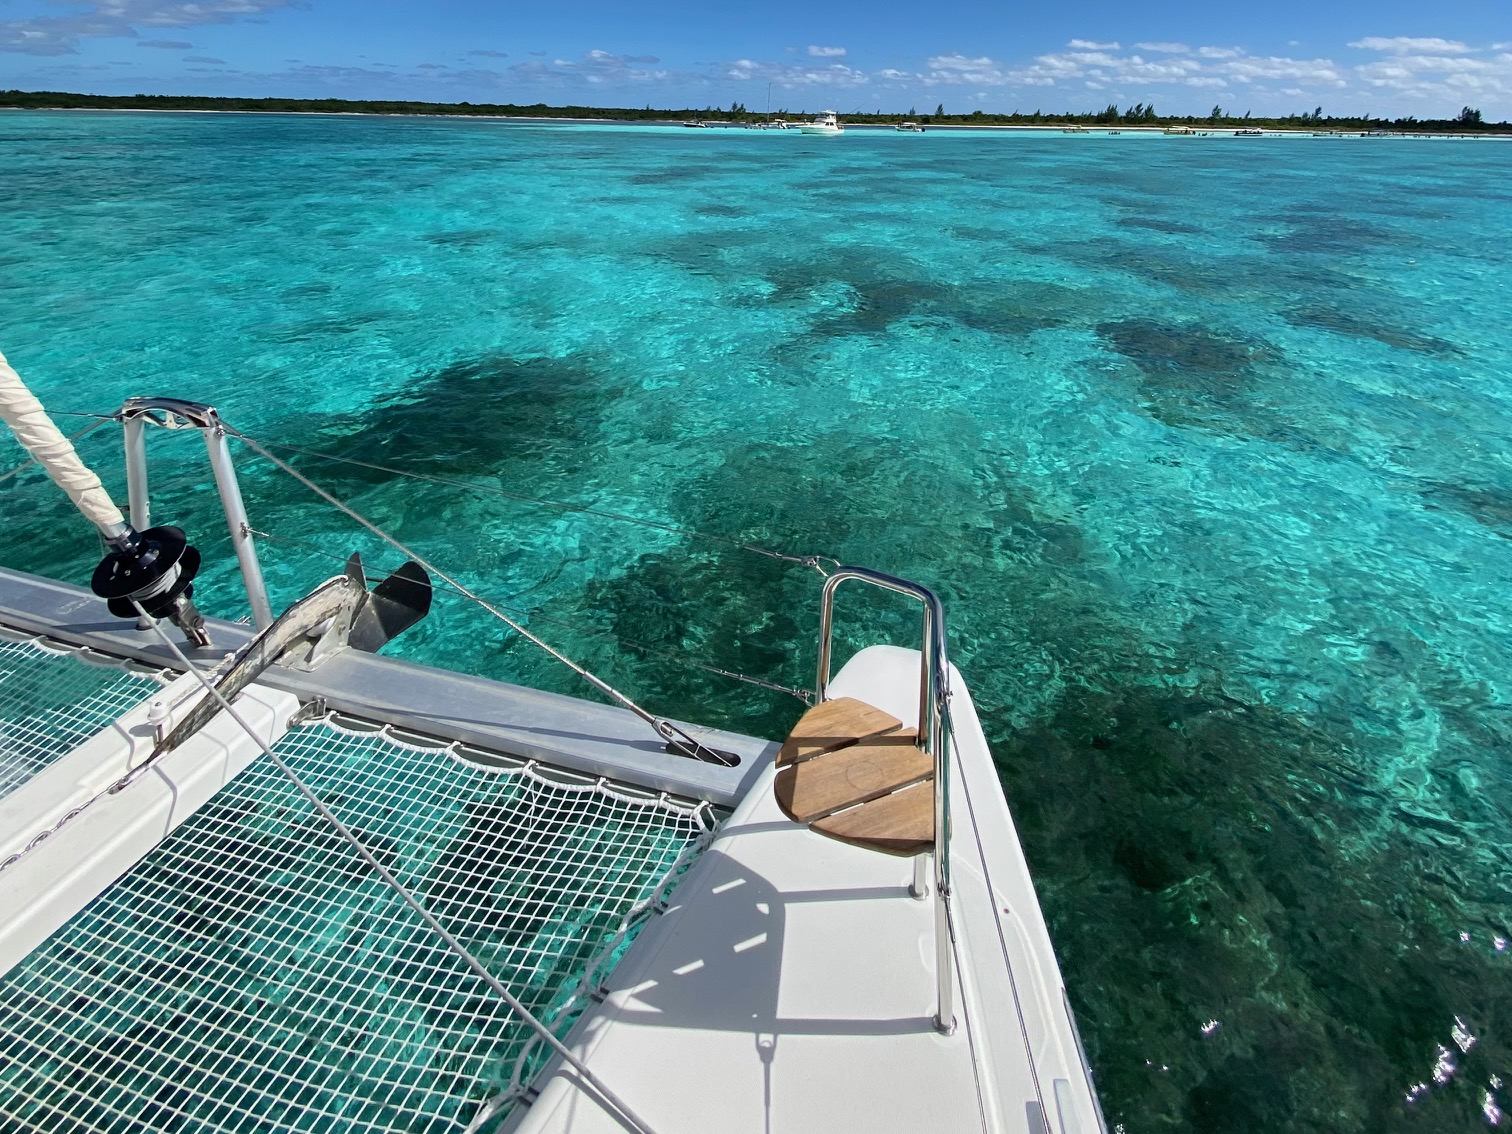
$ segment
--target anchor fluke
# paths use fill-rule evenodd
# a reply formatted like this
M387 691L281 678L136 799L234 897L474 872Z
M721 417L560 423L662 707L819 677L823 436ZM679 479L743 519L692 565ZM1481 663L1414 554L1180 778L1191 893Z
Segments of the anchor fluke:
M410 560L365 594L354 617L347 644L356 650L375 653L385 644L426 616L432 603L433 589L428 573L417 562ZM359 553L354 553L348 561L347 574L366 589L366 579Z

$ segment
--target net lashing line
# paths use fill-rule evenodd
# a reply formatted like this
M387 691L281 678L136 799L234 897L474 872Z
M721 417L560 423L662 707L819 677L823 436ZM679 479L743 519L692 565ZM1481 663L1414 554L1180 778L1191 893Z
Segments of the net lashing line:
M806 704L812 704L814 693L810 689L785 686L756 676L726 669L690 658L679 653L626 638L614 631L590 627L498 600L493 600L504 610L584 636L605 639L644 655L737 681L770 691L794 697ZM345 563L348 558L307 541L261 530L249 525L247 531L252 535L275 544L285 544L338 563ZM448 583L442 582L438 585L456 594L466 596Z
M172 835L0 983L0 1111L34 1129L247 1131L461 1131L499 1120L532 1032L577 1069L577 1080L637 1132L649 1129L560 1043L582 1005L583 972L593 972L712 839L713 808L521 761L484 765L466 758L468 748L320 719L289 731Z
M4 798L54 762L169 683L173 676L162 670L132 663L86 649L31 636L11 637L0 632L0 798Z
M710 748L668 719L651 713L625 694L545 641L493 603L477 594L448 573L308 478L257 442L222 421L222 428L302 485L430 573L444 582L576 674L587 683L646 722L662 739L670 751L706 762L729 767L737 765L739 757Z

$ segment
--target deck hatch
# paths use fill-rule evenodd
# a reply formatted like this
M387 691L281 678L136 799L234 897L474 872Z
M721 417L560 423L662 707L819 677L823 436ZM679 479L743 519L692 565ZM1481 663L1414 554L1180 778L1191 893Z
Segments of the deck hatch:
M0 636L0 799L16 790L42 770L158 690L164 685L152 674L99 655L67 647L53 647L33 639L19 641Z
M317 816L264 756L0 983L0 1112L33 1129L208 1131L462 1131L508 1084L530 1032ZM451 749L426 749L377 733L353 733L323 720L292 729L277 751L382 862L534 1012L563 1032L584 1003L584 974L616 956L648 907L711 838L711 808L597 781L575 783L536 774L534 766L492 767L466 762Z

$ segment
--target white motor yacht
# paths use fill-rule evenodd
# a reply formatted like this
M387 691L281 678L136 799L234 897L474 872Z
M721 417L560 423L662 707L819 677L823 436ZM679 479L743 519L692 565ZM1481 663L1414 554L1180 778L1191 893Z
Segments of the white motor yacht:
M5 1130L342 1132L683 1134L858 1131L1107 1134L1044 920L966 679L948 660L945 609L926 586L810 556L778 556L815 575L817 671L813 690L787 690L811 703L784 741L749 737L654 715L318 485L317 480L200 403L134 398L102 419L122 426L129 500L124 516L0 356L0 415L89 521L77 536L109 548L89 587L0 568L0 1114ZM370 590L359 557L279 614L265 589L254 528L238 490L232 443L346 514L410 561ZM572 670L601 700L578 700L381 656L377 651L429 611L433 577ZM148 436L166 427L203 435L252 624L203 617L193 602L199 556L181 529L149 523ZM867 645L831 674L836 597L865 587L895 593L922 613L921 649Z
M799 129L804 134L824 135L829 136L838 135L844 133L844 126L839 123L836 113L832 111L826 111L811 121L800 124Z

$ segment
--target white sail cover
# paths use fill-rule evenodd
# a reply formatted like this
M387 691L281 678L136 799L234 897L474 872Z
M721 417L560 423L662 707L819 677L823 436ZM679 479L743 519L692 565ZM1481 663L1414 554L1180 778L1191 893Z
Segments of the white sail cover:
M26 450L40 463L51 478L69 497L84 515L108 535L117 534L125 524L124 517L103 487L97 475L80 460L72 444L49 418L40 402L25 385L17 373L0 353L0 415Z

